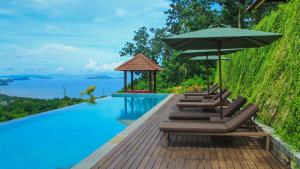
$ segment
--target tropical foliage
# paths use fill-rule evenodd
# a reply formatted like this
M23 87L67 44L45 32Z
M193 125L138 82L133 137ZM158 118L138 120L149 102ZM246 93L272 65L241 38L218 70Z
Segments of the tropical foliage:
M273 127L278 135L293 146L296 150L300 150L300 65L300 18L300 0L292 0L291 2L279 7L279 9L263 19L254 29L269 32L279 32L284 35L280 40L269 46L257 49L250 49L234 54L230 55L231 61L223 65L223 77L225 86L231 90L234 96L242 95L247 97L251 102L255 102L260 107L259 120L264 123Z
M300 44L299 39L300 25L300 15L299 11L300 5L300 0L293 0L279 7L273 3L266 3L256 10L247 13L245 9L253 0L226 1L228 0L172 0L170 3L170 9L165 12L167 18L165 26L161 28L154 28L148 29L144 27L136 31L132 42L128 42L120 52L121 56L132 56L138 53L144 53L156 62L161 64L164 70L158 74L158 92L171 92L180 93L189 90L191 85L195 89L205 88L205 71L204 66L199 63L178 57L178 51L173 51L160 40L166 36L202 29L214 24L221 23L229 25L233 27L250 28L264 31L277 32L284 34L284 38L270 46L258 49L251 49L231 55L232 61L224 65L224 76L225 86L231 90L234 96L241 95L245 96L252 102L258 104L261 109L259 119L266 124L274 127L278 135L292 145L295 149L300 150L300 87L300 66ZM140 88L148 88L146 79L142 77L134 82ZM211 74L210 79L214 78L216 63L210 63ZM215 10L210 6L216 3L222 6L221 10Z
M257 23L263 16L268 14L270 10L276 7L275 5L268 5L250 13L245 11L246 6L253 2L250 0L231 1L219 0L172 0L170 3L170 7L165 13L166 17L165 26L161 28L149 28L143 27L134 32L134 36L131 42L126 42L120 53L121 56L133 56L140 53L143 53L157 63L159 63L163 66L164 70L158 74L158 91L171 91L173 90L181 92L188 90L182 83L188 79L194 85L200 85L201 88L205 88L204 83L200 83L195 77L202 78L201 82L204 82L205 69L204 65L199 62L191 61L185 58L178 57L179 52L171 50L166 44L162 42L162 38L174 34L178 34L205 28L220 23L228 24L234 27L242 26L240 27L248 27ZM142 89L148 89L146 80L146 76L141 75L140 81L135 84L139 87L146 87ZM220 5L222 6L222 10L215 10L212 6ZM213 72L216 65L212 61L209 65ZM210 77L213 78L214 72ZM239 8L235 7L239 4Z
M1 122L14 119L23 117L51 110L75 104L82 102L82 100L73 98L65 97L61 99L55 98L57 99L37 99L18 97L14 97L0 94L0 122Z

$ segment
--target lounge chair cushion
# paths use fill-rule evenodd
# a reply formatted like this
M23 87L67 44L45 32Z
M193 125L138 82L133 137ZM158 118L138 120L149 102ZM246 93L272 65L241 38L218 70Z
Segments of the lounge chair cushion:
M239 127L241 125L248 120L249 120L259 111L258 107L253 104L248 104L247 106L236 115L233 117L228 121L225 124L230 132L231 131L232 131Z
M177 103L177 106L181 107L179 106L194 107L214 107L218 106L220 102L218 101L220 100L215 100L211 102L181 102Z
M238 111L247 101L247 99L241 96L238 97L238 98L231 103L229 105L226 109L223 109L223 116L226 117L230 116L234 113Z
M198 96L207 95L208 94L207 91L198 92L192 91L193 92L188 92L184 93L184 95L189 96ZM218 85L216 85L210 89L209 94L213 94L218 88Z
M220 104L220 100L218 99L215 100L206 102L181 102L177 103L177 106L180 107L193 107L191 108L196 107L215 107L219 105ZM226 91L222 96L223 100L226 100L231 93L229 92L231 91Z
M206 113L198 112L186 112L174 111L169 114L169 119L174 120L190 120L188 119L197 120L201 120L205 119L209 120L211 116L212 117L219 117L220 115L220 113L208 113L204 112Z
M219 99L219 98L221 94L219 93L215 94L217 95L209 95L212 97L208 97L208 95L198 96L194 96L194 98L186 98L180 99L180 102L201 102L212 101L218 99ZM223 96L224 98L224 93L228 90L226 89L224 89L223 92ZM190 96L192 96L191 94Z
M160 130L163 131L170 132L174 132L181 133L179 132L190 133L199 133L197 132L204 133L224 133L228 132L227 128L224 124L220 123L198 122L181 122L175 121L177 122L171 121L165 121L167 122L163 122L160 126Z
M220 116L220 112L213 112L215 113L205 111L193 112L180 112L180 111L176 109L176 110L170 113L169 115L169 119L174 120L209 120L211 116L212 117L218 117ZM247 101L248 100L241 96L238 97L238 98L231 103L230 103L228 107L223 110L223 116L225 117L229 117L231 116L241 108Z

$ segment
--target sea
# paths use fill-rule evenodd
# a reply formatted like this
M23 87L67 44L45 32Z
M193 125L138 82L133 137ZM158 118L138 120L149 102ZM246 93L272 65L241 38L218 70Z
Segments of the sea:
M101 96L109 95L120 90L123 86L123 78L122 74L115 73L109 74L102 73L102 74L76 75L64 75L60 74L52 75L26 75L0 76L0 79L9 79L9 82L7 82L7 85L0 85L0 94L5 94L11 96L16 96L34 98L46 99L61 98L65 96L76 98L81 98L80 93L86 89L87 87L95 85L96 89L94 95L98 97ZM14 78L16 80L10 80Z

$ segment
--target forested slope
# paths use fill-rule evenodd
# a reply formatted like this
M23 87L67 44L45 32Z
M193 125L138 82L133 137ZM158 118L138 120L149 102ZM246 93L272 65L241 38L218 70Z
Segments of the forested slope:
M273 127L278 135L287 142L291 144L295 149L300 150L300 9L300 0L291 0L290 2L280 6L278 10L275 11L263 19L254 29L257 30L282 33L284 35L280 40L269 46L256 49L248 49L242 52L230 55L231 61L223 64L223 81L225 86L231 90L234 96L242 95L247 97L250 101L255 103L260 107L259 120L264 123Z

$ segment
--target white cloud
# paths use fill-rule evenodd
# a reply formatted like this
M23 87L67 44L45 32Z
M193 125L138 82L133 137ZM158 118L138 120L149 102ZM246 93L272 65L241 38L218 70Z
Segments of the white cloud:
M94 71L98 72L103 71L110 71L115 69L113 68L115 68L121 64L121 62L115 62L107 64L101 64L96 61L93 59L89 59L88 63L85 66L85 70L88 71Z
M42 46L39 50L41 51L45 51L49 52L47 51L52 52L50 51L54 52L52 51L58 52L62 51L66 52L70 51L74 51L79 50L75 47L70 45L62 44L57 44L53 43L55 44L47 44Z
M117 9L116 10L116 16L121 17L126 15L127 13L127 11L125 9L119 8Z
M140 13L136 11L134 12L129 12L125 9L121 8L117 8L119 9L116 9L115 15L118 17L131 16L135 16L139 14Z

